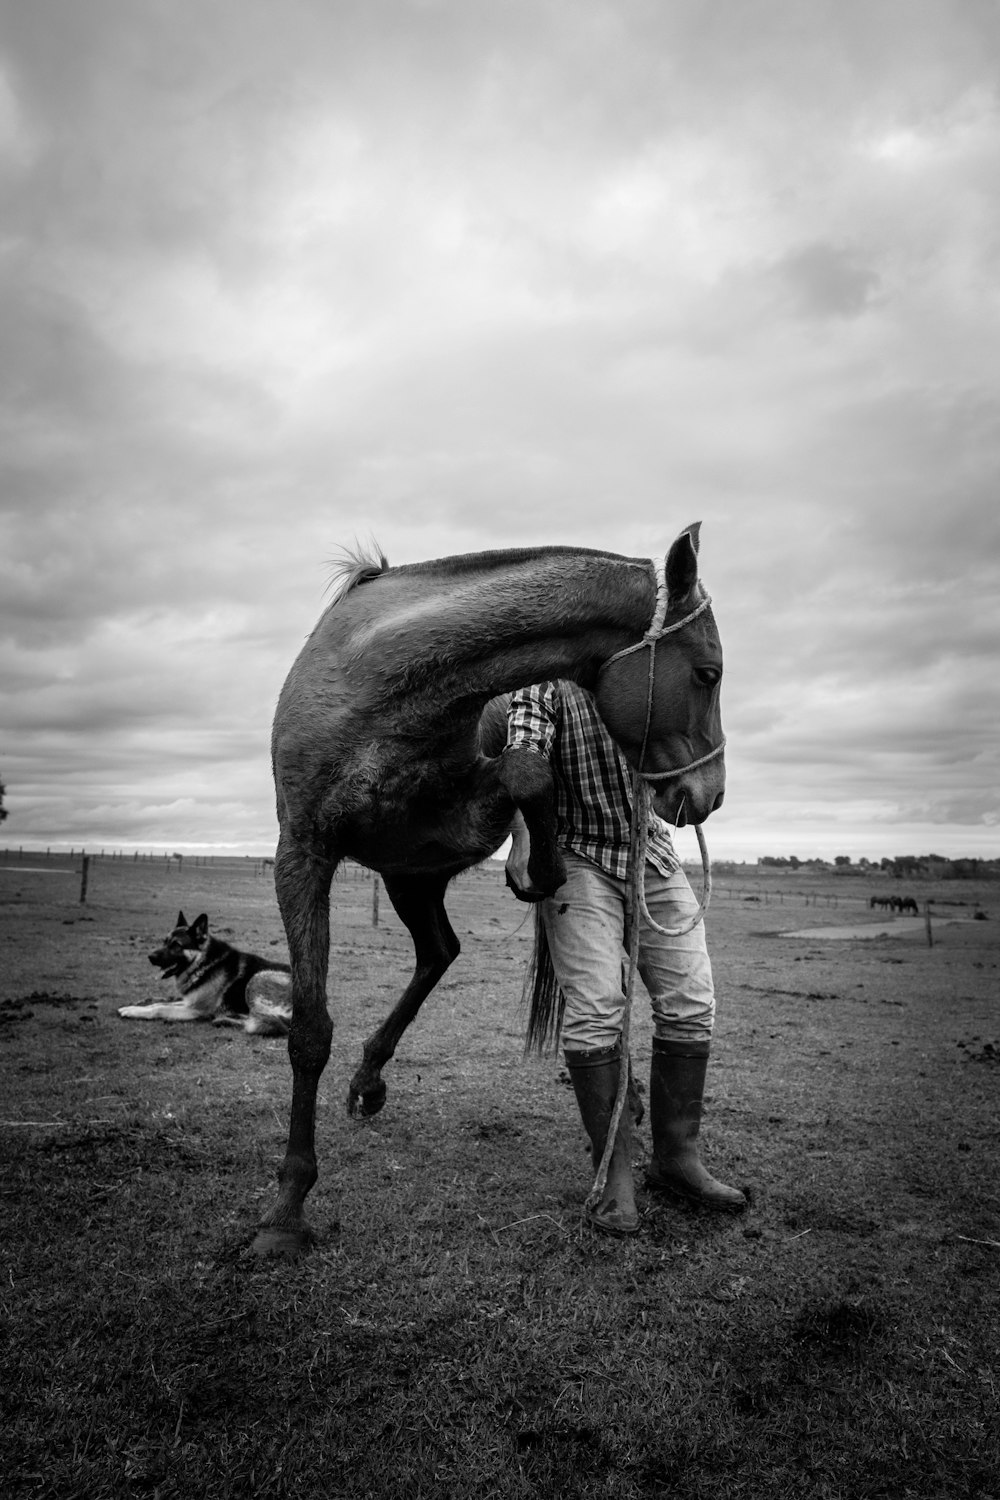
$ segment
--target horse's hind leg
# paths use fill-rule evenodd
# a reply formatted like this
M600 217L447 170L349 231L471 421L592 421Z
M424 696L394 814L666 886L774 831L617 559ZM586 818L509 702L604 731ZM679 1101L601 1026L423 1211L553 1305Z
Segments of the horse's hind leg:
M315 1147L315 1114L318 1083L329 1056L333 1026L327 1008L326 986L329 952L329 892L336 861L316 858L281 838L276 856L275 885L290 954L292 977L292 1011L288 1047L293 1076L292 1104L286 1154L278 1175L279 1189L276 1202L259 1226L253 1248L260 1254L296 1254L309 1247L313 1237L303 1214L304 1200L317 1179Z
M380 1070L392 1056L404 1031L416 1015L421 1005L459 953L460 944L448 920L443 903L449 875L416 875L384 877L386 890L395 910L410 932L414 944L416 964L411 980L395 1008L364 1044L362 1063L350 1083L347 1104L350 1115L370 1116L378 1112L385 1102L386 1090Z

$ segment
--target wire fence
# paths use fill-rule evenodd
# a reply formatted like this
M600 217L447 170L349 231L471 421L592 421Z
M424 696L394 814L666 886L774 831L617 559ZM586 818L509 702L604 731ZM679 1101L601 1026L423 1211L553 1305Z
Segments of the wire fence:
M249 897L256 886L262 895L274 879L274 858L257 856L163 853L101 849L96 851L35 849L19 846L0 849L0 889L20 899L47 899L45 877L77 877L79 904L111 889L137 888L151 880L168 880L182 900L185 889L223 880ZM336 868L335 883L371 887L372 925L378 925L381 880L377 873L347 858ZM460 883L503 883L503 862L488 860L459 876ZM61 902L73 898L60 879L61 895L50 898Z
M88 884L98 879L101 870L120 877L130 870L180 879L197 871L200 875L223 874L252 881L271 881L274 873L274 859L268 856L145 851L101 848L60 850L8 846L0 850L0 873L23 875L76 875L80 880L80 901L86 901ZM716 879L713 890L713 903L840 908L869 908L873 889L884 890L885 877L845 882L850 888L831 892L829 878L804 875L793 884L774 885L773 876L757 877L751 869L746 880ZM379 874L350 859L344 859L335 872L336 883L374 883L373 910L377 915ZM457 880L504 884L504 862L497 859L488 859L460 875ZM687 872L696 887L701 875L700 866L692 866Z

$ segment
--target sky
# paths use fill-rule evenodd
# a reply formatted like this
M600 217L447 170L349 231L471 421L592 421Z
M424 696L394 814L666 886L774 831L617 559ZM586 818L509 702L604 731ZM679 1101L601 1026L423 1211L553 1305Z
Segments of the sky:
M1000 192L1000 6L984 0L178 0L0 0L0 778L7 788L0 846L272 852L277 834L268 751L272 711L284 677L323 608L331 558L372 536L395 564L483 549L560 543L652 557L693 520L702 520L701 568L724 642L728 796L705 830L713 858L1000 856Z

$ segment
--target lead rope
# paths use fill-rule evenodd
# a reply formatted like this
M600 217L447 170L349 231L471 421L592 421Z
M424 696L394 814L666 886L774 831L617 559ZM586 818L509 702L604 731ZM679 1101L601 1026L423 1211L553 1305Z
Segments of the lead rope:
M627 1100L630 1065L630 1026L633 994L638 961L640 929L639 911L645 904L637 871L644 867L648 833L648 819L645 814L647 794L638 771L634 771L632 805L630 823L630 856L629 877L626 889L626 919L629 936L629 959L620 1042L619 1080L604 1148L585 1206L586 1210L596 1208L603 1195L621 1116Z
M663 928L650 915L645 897L645 870L650 818L650 781L667 778L716 757L724 750L725 740L705 757L677 770L650 774L641 771L648 741L652 711L655 671L655 643L660 636L685 624L710 603L708 596L694 612L676 625L664 630L665 590L662 562L654 563L657 587L657 604L653 621L642 641L618 654L624 655L648 645L650 651L647 694L646 720L638 768L633 769L629 854L629 875L626 891L626 918L629 935L629 959L620 1042L619 1080L604 1148L585 1206L585 1210L596 1209L603 1196L621 1117L627 1101L630 1069L630 1024L640 939L640 914L660 935L681 936L692 930L703 919L710 901L712 885L710 860L701 824L694 825L702 860L702 893L696 913L683 926L673 929Z

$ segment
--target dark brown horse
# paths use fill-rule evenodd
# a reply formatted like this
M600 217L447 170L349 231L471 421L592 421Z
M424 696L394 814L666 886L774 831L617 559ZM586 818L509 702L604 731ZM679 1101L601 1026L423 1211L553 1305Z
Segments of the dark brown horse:
M277 704L272 745L280 831L274 878L293 970L293 1018L288 1042L294 1080L289 1135L276 1203L259 1228L255 1246L260 1252L296 1253L311 1241L302 1206L318 1175L313 1134L317 1085L330 1053L332 1026L327 1004L330 886L338 862L347 856L381 873L388 896L413 938L416 970L396 1008L366 1043L348 1095L352 1113L374 1114L386 1099L381 1073L407 1025L460 950L443 905L448 881L500 847L519 812L532 840L528 872L534 892L551 893L566 876L555 841L551 774L543 758L524 749L503 754L506 717L497 696L533 682L567 677L592 690L602 719L630 762L651 778L657 811L671 821L701 823L722 801L725 780L718 694L723 664L717 630L697 575L698 525L686 529L660 564L599 551L558 547L473 554L390 569L384 558L353 557L339 589L294 664ZM657 631L644 650L624 651L641 640L654 621Z

